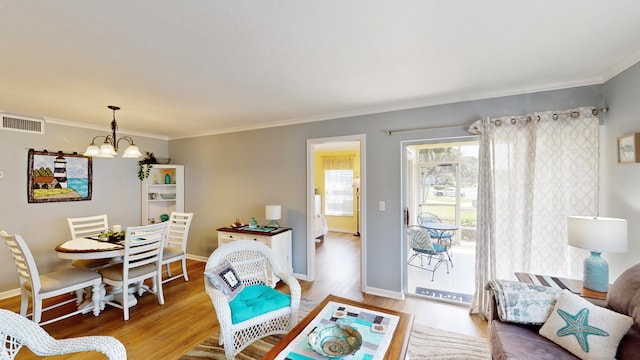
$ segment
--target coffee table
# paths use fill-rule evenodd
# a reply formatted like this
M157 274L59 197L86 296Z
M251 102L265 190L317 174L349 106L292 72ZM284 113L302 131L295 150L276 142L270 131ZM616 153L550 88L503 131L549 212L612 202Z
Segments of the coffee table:
M316 324L329 321L348 322L350 319L336 319L331 316L336 306L352 310L360 311L368 316L378 316L378 322L381 318L385 327L381 334L363 334L363 339L371 336L382 341L375 357L366 357L373 359L401 359L405 358L414 319L413 315L367 304L333 295L329 295L273 347L262 359L285 359L290 352L302 349L308 340L307 336L314 329ZM366 321L357 320L360 329L367 329ZM296 359L314 359L314 357L296 355ZM319 354L312 353L307 355L316 355L320 360Z

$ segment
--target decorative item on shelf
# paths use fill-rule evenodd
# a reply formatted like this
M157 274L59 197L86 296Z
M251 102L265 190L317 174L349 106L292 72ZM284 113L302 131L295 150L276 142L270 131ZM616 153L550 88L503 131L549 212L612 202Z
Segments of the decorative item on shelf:
M171 160L170 158L158 157L156 159L159 165L160 164L169 164Z
M174 193L160 193L160 195L163 199L167 200L171 200L176 198L176 194Z
M164 183L167 184L171 184L176 182L172 181L173 178L174 180L175 174L174 169L161 169L161 172L164 176Z
M267 220L271 220L267 226L267 227L274 228L278 228L280 227L277 221L277 220L281 219L281 206L279 205L266 205L265 208L265 217Z
M334 324L323 327L319 326L309 334L308 339L309 344L313 350L324 357L333 358L341 358L353 354L359 350L362 344L362 336L356 329L351 326L343 324Z
M591 256L584 259L583 287L598 292L607 292L609 283L608 268L607 262L601 257L601 253L605 251L610 252L627 252L627 220L623 219L589 216L569 216L567 222L568 242L570 246L586 249L591 251Z
M153 167L153 164L157 164L157 160L152 152L146 152L146 157L138 162L138 178L142 181L149 177L151 168ZM157 181L156 174L154 174L154 183L158 183Z
M116 134L117 124L115 117L115 112L120 109L120 107L111 105L107 107L113 111L113 118L111 125L112 134L108 134L107 136L97 136L93 138L91 143L87 148L83 155L91 157L112 158L117 155L119 142L123 140L130 143L129 144L122 157L125 158L138 158L142 156L138 148L131 137L126 136L122 136L118 139ZM95 140L99 138L104 138L103 144L99 147L95 144Z
M257 228L257 222L255 218L253 217L251 217L249 223L249 227L250 229L254 229Z
M231 224L231 227L236 228L238 228L243 226L245 225L241 223L238 218L236 218L235 222Z
M155 218L149 218L148 220L148 224L155 224Z
M152 200L156 200L157 198L157 193L149 193L149 199Z
M160 220L161 222L165 222L169 220L169 215L167 214L161 214L160 216Z

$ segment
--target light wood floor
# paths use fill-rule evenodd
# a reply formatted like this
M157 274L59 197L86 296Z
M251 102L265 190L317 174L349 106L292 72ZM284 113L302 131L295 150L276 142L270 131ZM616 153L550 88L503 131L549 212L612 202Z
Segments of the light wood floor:
M133 360L158 359L176 359L213 334L218 325L212 305L204 290L203 279L204 263L190 260L188 266L190 281L177 280L164 284L165 305L159 306L154 295L146 294L139 298L139 303L131 309L130 320L125 323L121 310L107 306L98 318L90 314L76 316L44 326L52 336L58 339L86 335L109 335L118 338L127 348L128 358ZM303 298L319 301L330 293L383 307L414 314L416 323L466 334L486 337L488 325L477 316L469 316L466 308L413 298L401 301L360 293L360 238L349 234L330 233L322 244L317 244L316 269L317 279L313 282L301 281ZM100 353L89 353L54 356L47 359L105 359ZM19 312L19 297L0 300L0 307ZM23 349L16 359L37 359L30 351Z

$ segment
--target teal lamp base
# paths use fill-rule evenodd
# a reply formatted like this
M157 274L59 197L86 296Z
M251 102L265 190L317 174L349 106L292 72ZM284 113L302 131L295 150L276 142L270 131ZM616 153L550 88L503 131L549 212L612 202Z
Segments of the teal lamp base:
M601 256L600 252L591 251L591 256L584 259L583 280L583 287L598 292L608 292L608 264Z
M280 227L277 221L275 220L271 220L267 226L267 227L272 228L278 228Z

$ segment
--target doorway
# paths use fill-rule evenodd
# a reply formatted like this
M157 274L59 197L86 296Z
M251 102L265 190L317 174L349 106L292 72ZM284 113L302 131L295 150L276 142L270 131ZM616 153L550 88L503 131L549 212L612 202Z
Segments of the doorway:
M478 144L475 140L447 140L446 142L418 141L403 143L403 204L406 230L404 234L406 252L403 257L405 264L404 292L408 295L433 299L465 305L471 302L474 289L477 204ZM417 245L416 232L427 235L432 245L428 251Z
M365 284L366 234L366 222L365 139L365 134L357 135L312 139L307 139L307 281L315 280L316 264L315 257L316 243L321 242L320 234L324 231L335 231L349 234L360 239L361 253L360 273L361 285L363 289ZM347 157L346 161L340 160ZM352 164L350 170L348 164ZM326 228L322 229L324 223ZM324 158L320 154L324 154Z

